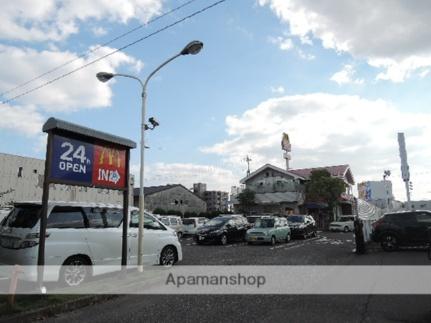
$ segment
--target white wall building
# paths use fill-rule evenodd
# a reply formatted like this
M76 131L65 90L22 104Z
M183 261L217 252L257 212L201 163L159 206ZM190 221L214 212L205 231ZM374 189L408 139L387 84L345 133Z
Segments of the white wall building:
M0 154L0 207L5 206L18 201L41 201L43 184L45 162L44 160L1 153ZM117 204L122 204L123 200L123 195L121 191L104 189L54 184L50 184L50 194L49 199L53 201L70 201L93 202ZM130 184L131 189L130 200L130 205L133 205L132 195L134 182L133 177L131 177Z
M384 209L389 208L393 209L393 205L394 198L392 190L392 182L388 180L382 180L380 181L369 181L358 183L358 197L380 208Z

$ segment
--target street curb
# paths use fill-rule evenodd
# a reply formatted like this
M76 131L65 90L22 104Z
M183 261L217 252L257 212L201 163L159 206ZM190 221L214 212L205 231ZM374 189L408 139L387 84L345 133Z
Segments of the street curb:
M68 312L100 302L115 298L122 295L92 295L80 298L63 303L48 306L41 308L20 313L4 317L0 317L0 322L10 323L14 322L28 322L47 317L53 316L60 313Z

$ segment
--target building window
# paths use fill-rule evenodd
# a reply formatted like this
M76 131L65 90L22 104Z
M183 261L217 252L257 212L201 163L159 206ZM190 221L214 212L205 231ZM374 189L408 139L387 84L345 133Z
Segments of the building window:
M18 177L22 177L23 167L19 167L18 170L18 174L17 175Z
M35 174L39 173L38 172L37 169L34 169L33 172Z

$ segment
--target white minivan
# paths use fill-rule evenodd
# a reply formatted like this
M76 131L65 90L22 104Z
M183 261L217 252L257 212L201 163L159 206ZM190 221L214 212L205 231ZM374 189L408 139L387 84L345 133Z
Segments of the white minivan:
M121 269L122 227L123 210L121 206L103 204L72 202L50 202L48 206L48 212L45 253L45 266L61 268L55 272L46 277L46 281L60 281L69 285L78 285L91 276ZM27 202L25 203L16 203L13 209L2 222L0 228L0 265L12 265L33 266L37 264L41 203ZM144 223L144 264L172 265L177 262L182 260L182 250L176 234L172 229L167 227L149 213L145 212ZM128 245L128 266L137 266L137 260L139 209L130 207L129 212ZM70 268L76 273L76 269L82 269L82 273L71 278L65 268ZM35 280L36 276L24 278L30 280Z
M189 218L185 218L182 220L183 226L183 234L186 235L194 235L197 233L197 229L205 224L208 220L207 218L201 217L191 217Z

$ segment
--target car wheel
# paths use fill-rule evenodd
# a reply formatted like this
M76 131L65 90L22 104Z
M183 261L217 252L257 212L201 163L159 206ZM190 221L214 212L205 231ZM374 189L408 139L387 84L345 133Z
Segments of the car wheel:
M276 243L276 239L274 235L273 237L272 235L271 240L270 242L273 247Z
M227 238L226 234L223 234L220 239L220 241L222 245L226 245L228 241L227 242Z
M286 236L285 241L286 243L290 242L291 238L291 234L289 232Z
M71 287L78 286L85 282L92 276L92 272L91 263L85 257L79 256L72 256L65 261L61 268L60 273L60 278L59 276L60 281L63 285Z
M345 226L343 231L346 233L349 232L349 227L347 226Z
M170 266L174 265L177 259L177 252L175 247L171 246L166 246L162 251L160 255L160 265L165 266Z
M397 237L393 234L391 233L387 233L382 236L381 243L383 250L388 251L393 251L398 249L398 241Z

